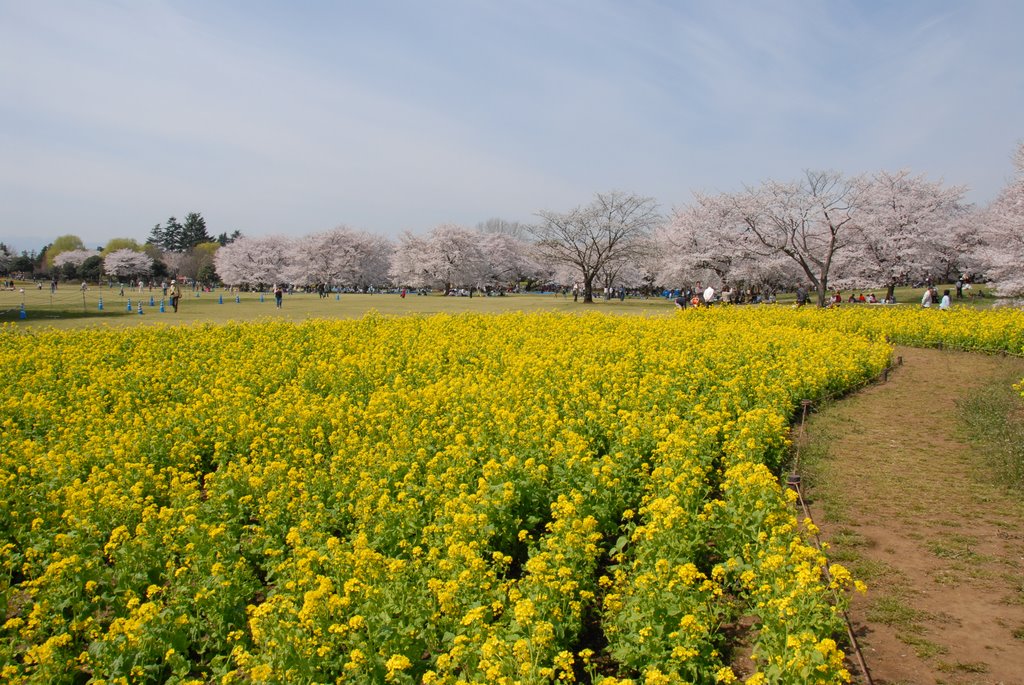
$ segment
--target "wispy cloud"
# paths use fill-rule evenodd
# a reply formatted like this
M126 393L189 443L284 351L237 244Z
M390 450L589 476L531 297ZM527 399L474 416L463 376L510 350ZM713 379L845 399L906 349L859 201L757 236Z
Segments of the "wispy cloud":
M1011 4L810 2L620 2L572 0L480 3L458 0L361 4L253 2L241 6L170 0L72 2L0 3L0 239L78 232L91 243L121 234L140 238L171 213L201 210L216 231L310 233L343 222L383 233L429 228L440 221L471 223L495 216L528 221L537 210L567 208L611 187L654 195L666 206L684 203L695 189L727 189L768 177L793 178L806 166L858 171L907 166L956 183L969 183L981 201L994 196L1008 169L1007 154L1019 137L1024 49L1015 35L1024 7Z

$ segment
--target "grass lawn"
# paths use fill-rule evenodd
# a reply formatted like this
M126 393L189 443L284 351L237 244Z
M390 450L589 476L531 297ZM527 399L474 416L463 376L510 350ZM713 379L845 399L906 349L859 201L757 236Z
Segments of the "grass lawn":
M185 289L176 314L171 308L168 299L161 314L161 290L128 293L121 297L118 289L92 287L84 294L72 284L61 288L52 297L49 289L25 288L24 295L19 291L0 291L0 322L14 322L20 326L42 326L58 328L73 328L100 325L119 326L204 323L220 323L271 318L299 321L311 318L357 318L369 311L392 315L475 312L492 313L511 311L563 311L622 313L649 315L672 312L674 307L673 301L660 298L597 301L591 306L573 302L571 297L549 294L512 295L497 297L445 297L439 294L420 296L409 294L403 298L396 294L341 294L322 299L315 293L285 294L282 308L276 308L273 294L245 293L235 294L225 291L196 293ZM21 302L25 305L26 319L20 319ZM141 297L143 315L137 312ZM100 296L103 300L103 310L98 309ZM127 312L130 298L133 311Z
M164 312L160 311L162 293L159 288L120 295L118 288L91 286L84 294L75 283L62 284L52 295L47 284L40 290L34 283L19 283L15 291L0 291L0 322L13 322L20 326L74 328L102 325L116 326L189 324L255 320L268 317L299 321L311 318L357 318L370 311L391 315L475 312L492 313L511 311L565 311L652 315L669 313L674 310L674 301L658 297L597 300L590 306L556 294L532 294L495 297L445 297L439 294L420 296L409 294L404 299L396 294L333 294L324 300L314 293L286 294L282 309L276 309L272 294L246 293L235 294L225 290L197 293L185 290L176 314L165 301ZM897 288L896 302L915 305L919 304L923 289ZM954 304L988 308L996 300L986 298L954 300ZM793 304L793 294L781 294L779 304ZM953 285L939 285L939 292L948 287L953 292ZM141 295L143 315L137 313ZM26 318L21 318L21 305L25 307ZM884 296L884 287L874 291ZM103 310L99 308L100 297L103 301ZM129 299L133 310L127 311Z

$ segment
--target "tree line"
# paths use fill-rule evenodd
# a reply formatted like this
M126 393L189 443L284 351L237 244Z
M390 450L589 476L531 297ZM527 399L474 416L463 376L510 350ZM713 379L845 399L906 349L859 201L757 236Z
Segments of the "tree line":
M836 171L808 171L791 181L767 180L735 192L695 194L690 202L663 216L653 198L617 191L597 193L590 203L565 211L540 210L533 225L493 219L470 228L445 223L421 235L406 231L395 240L345 227L299 237L225 235L212 238L198 212L154 226L145 245L114 243L92 254L73 241L59 239L45 251L54 266L69 274L74 267L94 275L100 256L105 274L158 275L159 264L168 272L207 282L261 288L277 283L359 289L387 286L419 288L501 288L523 283L577 286L587 302L599 288L620 287L651 290L684 288L699 281L742 290L773 292L805 285L823 306L832 289L894 288L927 280L950 282L965 274L993 281L1001 294L1024 295L1024 144L1014 152L1015 175L990 205L981 209L966 202L964 186L951 186L905 170L848 176ZM7 254L3 268L10 268L15 258Z

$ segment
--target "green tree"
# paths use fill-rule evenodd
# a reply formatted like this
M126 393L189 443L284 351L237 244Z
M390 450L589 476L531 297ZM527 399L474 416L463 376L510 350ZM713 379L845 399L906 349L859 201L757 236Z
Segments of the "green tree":
M227 233L223 232L218 235L216 241L222 246L229 244L242 237L242 233L238 230L234 230L229 236Z
M64 280L77 280L79 277L79 266L72 262L65 262L58 270Z
M152 245L161 250L166 249L166 242L167 238L166 229L159 223L154 225L146 242L147 245Z
M128 238L115 238L108 241L104 247L100 250L102 257L120 249L129 249L140 252L144 251L143 246L139 244L136 240Z
M45 266L47 270L51 270L53 266L53 259L58 255L63 252L74 250L82 250L86 249L84 243L78 236L69 234L57 237L45 250Z
M215 253L220 248L220 244L214 241L198 244L188 251L179 264L179 274L205 283L215 282L217 280L215 268L213 266Z
M186 251L200 244L214 242L207 230L205 219L198 213L192 212L186 215L182 228L181 251Z
M20 255L14 258L9 268L11 272L18 272L26 274L31 274L35 269L37 264L37 260L35 252L30 253L26 251L22 251Z
M103 257L96 255L86 259L81 265L78 270L81 277L85 280L92 282L98 282L103 274Z
M163 231L164 238L162 248L168 251L183 252L187 247L184 241L184 230L182 224L172 215L167 221Z

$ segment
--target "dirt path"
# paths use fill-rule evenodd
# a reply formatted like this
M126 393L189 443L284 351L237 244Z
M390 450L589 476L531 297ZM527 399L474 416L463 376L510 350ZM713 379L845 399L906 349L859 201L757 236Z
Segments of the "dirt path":
M961 353L899 348L904 362L885 383L870 387L819 412L807 423L806 494L836 558L869 584L869 594L855 598L850 613L871 676L877 684L1024 684L1024 497L1002 490L960 433L955 417L958 398L1010 372L1024 378L1024 360Z

